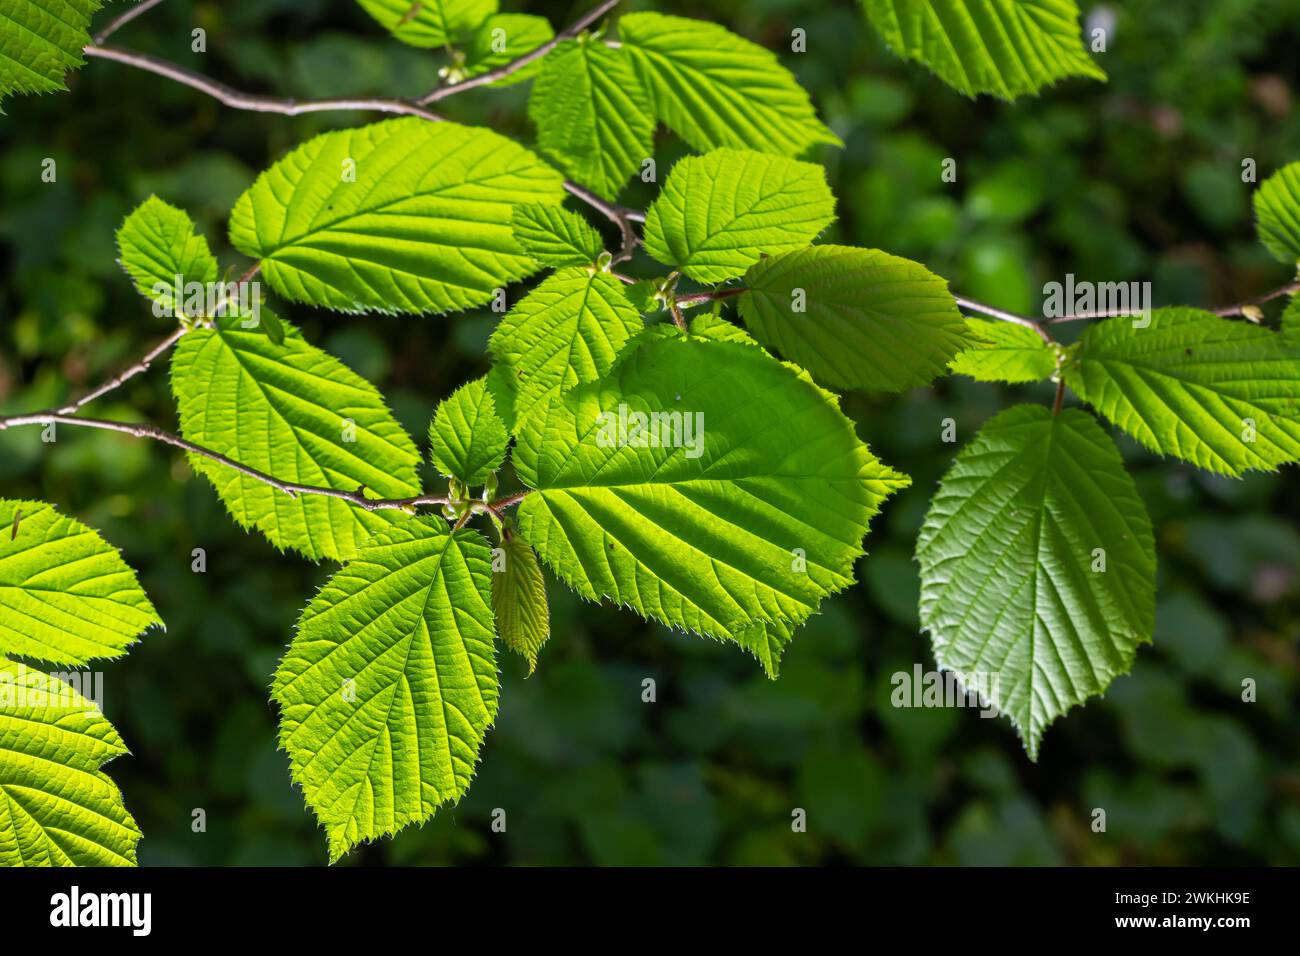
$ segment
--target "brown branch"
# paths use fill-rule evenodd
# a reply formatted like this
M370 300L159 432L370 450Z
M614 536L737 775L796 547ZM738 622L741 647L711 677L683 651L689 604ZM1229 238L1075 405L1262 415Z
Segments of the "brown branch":
M677 304L684 306L692 306L707 301L722 300L743 294L747 289L738 287L733 287L708 292L684 294L675 297Z
M1050 334L1045 330L1040 322L1034 319L992 307L976 301L959 296L954 296L957 305L968 310L978 312L984 315L1032 329L1045 342L1050 344L1054 341Z
M143 0L141 2L121 13L108 22L104 28L93 36L95 44L102 45L111 35L131 21L147 12L163 0Z
M457 83L439 87L412 101L422 107L466 90L493 83L510 75L545 56L561 42L575 37L601 17L614 8L621 0L604 0L597 7L554 36L551 40L499 68Z
M1254 299L1218 309L1212 311L1217 315L1227 317L1246 314L1245 310L1262 305L1281 297L1300 293L1300 281L1296 281L1273 290Z

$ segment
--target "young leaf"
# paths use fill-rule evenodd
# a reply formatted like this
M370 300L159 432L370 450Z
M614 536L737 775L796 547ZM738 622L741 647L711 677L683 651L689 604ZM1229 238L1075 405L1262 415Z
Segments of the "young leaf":
M686 275L703 283L718 283L741 275L764 255L774 255L807 247L834 219L835 202L821 166L748 150L723 149L679 161L671 172L659 196L648 210L645 225L646 252L666 265L679 267Z
M84 64L82 49L92 41L88 33L91 17L102 5L102 0L7 0L0 18L8 22L0 32L0 108L6 95L13 94L40 94L65 90L64 75Z
M1057 352L1033 330L1020 325L976 319L966 319L966 326L975 336L975 344L969 349L958 354L949 365L953 372L966 375L983 382L1002 382L1011 384L1037 382L1051 378L1056 368Z
M510 416L521 421L556 388L567 389L580 383L594 381L612 368L617 355L633 334L645 326L625 297L620 282L608 274L566 267L545 280L506 315L489 341L489 347L514 396Z
M172 360L171 385L178 404L183 437L284 481L348 491L364 486L371 497L407 498L421 492L416 470L420 456L411 439L393 417L375 388L335 358L307 343L296 328L285 322L285 342L278 346L258 329L243 329L243 318L219 318L214 328L193 330L182 338ZM370 512L338 499L313 494L291 498L261 482L201 456L190 455L191 466L210 480L236 521L245 528L257 528L278 548L293 548L312 559L344 560L354 555L370 533L398 519L397 511Z
M465 48L465 60L462 68L466 77L473 77L500 68L529 53L553 39L553 29L545 17L526 14L505 13L491 16L479 26ZM508 86L533 78L541 69L544 58L540 58L494 82L492 86Z
M1101 414L1154 452L1179 457L1212 472L1237 476L1249 470L1274 471L1280 464L1300 460L1300 344L1268 329L1189 308L1170 308L1153 311L1149 327L1135 327L1132 317L1111 318L1089 328L1065 373L1066 384Z
M926 385L945 371L951 359L978 341L966 326L945 281L917 263L874 250L824 244L766 259L755 264L745 275L746 292L739 297L739 312L758 341L807 369L819 380L836 387L896 391Z
M1259 236L1267 248L1281 261L1294 266L1300 264L1300 162L1294 162L1276 172L1262 183L1253 198Z
M491 595L491 549L479 533L466 529L453 534L440 518L410 518L378 535L328 581L302 614L296 635L275 676L272 695L281 708L280 744L290 754L292 775L327 831L331 863L357 843L391 834L409 824L427 820L438 806L456 801L468 788L485 734L497 713L498 689Z
M909 481L874 458L829 395L801 374L752 346L685 338L676 334L654 337L622 359L610 376L552 397L545 409L525 420L515 454L517 474L534 491L523 500L518 515L520 532L550 567L585 599L609 597L665 624L740 642L754 651L754 625L767 623L779 633L807 619L826 596L849 585L869 522L884 499Z
M0 499L0 655L29 658L63 665L83 665L96 658L119 658L148 628L164 625L133 572L117 551L95 531L76 520L59 514L51 504L38 501Z
M726 146L796 156L816 144L843 145L818 119L806 92L772 52L736 35L715 23L653 13L632 13L619 19L619 35L651 100L655 115L699 152Z
M654 126L647 97L631 66L625 51L586 39L563 41L547 54L529 100L529 115L538 128L538 147L565 170L574 180L592 188L598 194L612 201L645 159L652 157Z
M604 249L604 244L598 232L583 217L560 206L532 203L515 207L512 223L515 238L521 248L540 263L555 267L570 265L587 266L594 264Z
M498 8L497 0L357 0L362 7L397 39L412 46L424 48L438 47L464 40Z
M96 705L63 680L0 657L0 866L136 866L136 846L142 834L124 805L119 788L100 769L105 762L128 751L114 727L102 716Z
M1152 639L1156 563L1151 522L1115 446L1089 414L1069 408L1056 417L1044 406L1018 405L990 420L956 459L933 500L916 547L922 582L920 613L923 627L930 632L938 666L955 673L965 688L974 689L1013 721L1031 759L1036 759L1043 729L1073 706L1103 692L1115 677L1130 671L1139 645Z
M498 632L507 648L525 658L529 665L529 676L534 672L539 652L550 636L549 611L544 578L536 555L532 548L516 534L507 531L500 544L504 565L501 571L494 570L492 581L492 602Z
M1075 0L862 0L866 13L887 44L902 57L922 62L945 82L968 97L984 92L1008 100L1030 94L1065 77L1078 76L1105 81L1106 75L1089 56L1081 40L1079 10Z
M534 272L537 265L516 246L510 227L513 205L535 201L558 204L563 197L562 177L527 150L491 131L410 117L323 134L305 143L264 172L236 204L230 220L230 241L244 254L262 260L262 274L271 287L290 300L351 312L447 312L486 303L498 288Z
M486 389L486 378L480 378L462 386L440 404L429 429L432 461L443 475L456 478L470 486L480 485L503 463L509 439L509 433L496 410L494 398Z
M217 281L218 263L210 251L206 238L198 234L194 223L188 214L152 195L128 215L116 235L121 265L134 281L138 292L178 315L184 311L186 283L194 282L208 286ZM176 302L176 288L181 286L181 300Z

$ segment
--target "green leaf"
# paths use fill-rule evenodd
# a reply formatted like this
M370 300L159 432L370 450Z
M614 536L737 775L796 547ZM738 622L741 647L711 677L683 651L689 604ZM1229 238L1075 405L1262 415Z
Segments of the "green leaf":
M1135 327L1132 317L1108 319L1088 329L1065 372L1065 383L1106 418L1158 454L1172 455L1216 473L1238 476L1249 470L1274 471L1278 465L1300 459L1300 343L1261 327L1188 308L1155 309L1148 327Z
M102 7L102 0L7 0L0 18L7 22L0 31L0 107L8 94L41 94L65 90L64 76L67 72L84 65L82 49L92 41L89 32L90 19Z
M625 51L586 38L562 41L546 57L529 99L529 115L538 128L538 147L562 167L570 177L612 201L645 159L652 157L654 124L645 92L635 74Z
M305 143L263 173L237 203L230 220L230 240L242 253L262 260L262 274L271 287L290 300L350 312L447 312L486 303L498 288L532 273L537 265L515 245L510 226L513 205L536 201L558 204L564 196L561 176L529 151L492 131L410 117L323 134Z
M494 569L492 580L492 602L498 632L507 648L528 660L530 677L535 670L538 654L550 636L549 611L544 578L536 555L532 548L516 534L507 532L501 542L501 556L504 560L500 570Z
M916 547L922 582L920 614L923 627L930 632L937 663L1013 720L1031 759L1036 759L1042 732L1055 718L1105 690L1116 676L1130 671L1139 645L1152 639L1156 564L1151 522L1115 446L1089 414L1069 408L1056 417L1044 406L1018 405L990 420L956 459L933 500Z
M609 376L551 399L547 408L526 421L514 452L517 474L534 491L519 505L519 530L548 566L585 599L609 598L666 624L741 643L770 665L770 649L757 647L756 625L768 625L777 636L814 614L823 598L850 585L868 524L884 499L909 481L874 458L830 396L795 369L779 363L754 346L686 338L674 333L654 337L624 358Z
M1105 81L1106 75L1089 56L1080 37L1079 10L1075 0L862 0L866 13L887 44L902 57L922 62L946 83L969 97L984 92L1007 100L1034 93L1060 79L1077 76Z
M199 234L193 221L188 214L152 195L127 216L116 235L121 265L134 281L139 292L175 315L183 312L187 293L184 286L191 282L205 285L204 293L218 278L218 264L211 252L205 237ZM181 299L177 302L176 289L181 288Z
M649 92L655 115L699 152L727 146L795 156L817 144L843 145L818 119L807 93L773 53L711 22L652 13L625 14L619 21L619 34L645 89Z
M539 262L548 266L593 265L604 250L604 243L596 229L581 216L562 207L536 203L515 207L512 223L515 238L521 248Z
M120 790L100 768L106 761L128 752L116 730L92 703L66 681L0 657L0 866L135 866L140 830L125 807Z
M51 504L38 501L0 499L0 655L30 658L64 665L82 665L96 658L118 658L148 628L164 625L130 567L122 560L120 553L95 531L78 521L59 514Z
M762 257L806 248L834 219L835 202L821 166L746 150L720 149L702 156L683 158L672 170L660 194L647 212L645 227L645 250L660 262L678 267L689 277L710 284L737 277Z
M357 0L362 7L397 39L412 46L424 48L438 47L465 39L497 9L497 0Z
M1259 238L1277 259L1295 267L1300 261L1300 162L1294 162L1279 170L1263 182L1253 197Z
M428 819L439 805L455 802L468 788L483 740L497 713L498 688L492 612L490 547L479 533L466 529L452 534L441 519L413 517L377 536L329 580L302 614L296 635L275 676L272 695L281 708L280 743L291 757L291 774L328 833L331 863L353 846Z
M462 386L440 404L429 429L432 460L441 473L472 486L482 485L489 475L499 469L504 460L510 435L497 412L492 394L486 390L486 378L480 378Z
M420 494L416 468L421 457L411 439L393 417L375 388L332 356L308 344L296 328L285 322L285 342L278 346L258 329L244 329L240 317L225 317L211 329L198 329L183 336L173 356L171 378L184 438L283 481L352 492L364 485L370 497L403 498ZM398 519L397 511L368 511L340 499L310 494L292 498L257 480L201 456L190 455L191 466L210 480L238 524L257 529L279 548L292 548L312 559L344 560L354 555L370 534Z
M463 68L465 77L472 77L501 68L551 41L554 35L549 21L544 17L526 14L505 13L491 16L478 28L466 46ZM542 69L542 57L491 84L496 87L508 86L533 78Z
M966 325L976 338L975 344L969 350L959 353L950 364L951 370L983 382L1026 383L1042 381L1051 378L1056 369L1057 351L1046 343L1034 330L1015 324L967 318Z
M563 390L598 379L613 367L616 357L632 336L645 325L627 300L619 281L608 274L567 267L547 278L506 315L490 339L489 348L514 397L508 417L521 421L555 389Z
M747 291L739 297L739 312L759 342L809 370L818 379L836 387L896 391L926 385L946 371L951 359L977 341L967 328L945 281L916 263L875 250L823 245L761 260L745 276Z

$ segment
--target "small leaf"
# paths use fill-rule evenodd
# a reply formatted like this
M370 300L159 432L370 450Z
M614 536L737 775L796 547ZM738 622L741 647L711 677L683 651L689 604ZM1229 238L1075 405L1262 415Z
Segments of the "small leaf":
M498 687L492 612L490 547L479 533L466 529L452 534L441 519L412 517L378 535L329 580L302 614L295 637L275 676L272 695L281 708L280 742L291 758L291 774L327 831L332 863L357 843L393 833L410 824L427 820L438 806L456 802L468 787L487 730L497 715Z
M1069 408L1056 417L1044 406L1018 405L991 419L955 460L934 497L916 547L922 582L920 614L923 627L930 632L938 667L955 672L963 687L974 690L1013 721L1031 759L1036 759L1043 729L1071 708L1104 691L1115 677L1130 671L1139 645L1150 641L1154 625L1156 560L1151 522L1115 446L1089 414Z
M1036 382L1051 378L1056 369L1057 353L1033 330L1020 325L976 319L966 319L966 325L976 338L976 344L971 348L958 354L949 365L953 372L966 375L983 382L1000 382L1012 384Z
M29 658L63 665L83 665L96 658L119 658L148 628L164 626L132 570L98 532L73 519L59 514L51 504L38 501L0 499L0 594L0 655Z
M1277 259L1295 267L1300 261L1300 161L1284 167L1265 180L1256 192L1253 199L1258 231L1261 240Z
M862 0L866 14L889 46L902 57L922 62L946 83L969 97L984 92L1006 100L1034 93L1060 79L1077 76L1105 81L1106 75L1087 54L1082 41L1076 0Z
M747 150L720 149L701 156L684 158L672 169L662 191L648 211L645 226L645 251L666 265L679 267L686 275L703 283L718 283L738 276L762 257L805 248L834 220L835 201L820 166Z
M185 285L192 282L204 285L205 299L208 287L217 281L218 264L203 236L198 234L193 220L183 211L152 195L126 217L116 236L121 263L141 294L164 307L173 314L183 314L187 296ZM181 291L179 302L175 291L179 286Z
M1175 456L1213 472L1237 476L1249 470L1272 471L1284 463L1300 460L1300 344L1268 329L1190 308L1155 309L1147 326L1136 326L1133 317L1109 318L1087 330L1064 374L1067 385L1106 418L1156 453Z
M420 456L411 439L393 417L376 389L337 359L307 343L295 327L284 322L285 340L279 346L257 329L245 329L239 316L219 319L214 328L195 329L180 340L172 360L172 390L177 400L183 437L283 481L352 492L363 486L370 497L405 498L421 492L416 470ZM399 518L397 511L368 511L340 499L308 494L292 498L264 483L204 457L190 455L191 466L210 481L240 526L259 529L276 547L296 549L311 559L347 560L372 533ZM261 309L263 322L270 311Z
M849 585L869 522L883 500L909 482L874 458L829 395L798 372L749 345L684 338L672 328L635 349L603 379L554 397L525 423L514 454L518 477L532 489L518 512L520 534L567 584L588 600L607 598L669 625L741 643L772 668L771 648L757 643L754 624L768 624L778 638L817 610L823 598Z
M612 201L646 158L652 157L654 126L647 97L624 51L588 39L562 41L546 57L529 99L529 115L538 128L538 148L561 166L570 177Z
M569 265L578 266L593 265L604 250L604 244L598 232L583 217L560 206L535 203L515 207L512 223L515 238L522 249L543 265L556 267Z
M477 29L465 48L464 72L468 78L501 68L551 41L554 35L549 21L544 17L526 14L505 13L491 16ZM495 87L503 87L525 81L534 77L540 72L544 58L539 58L491 84Z
M926 385L945 372L951 359L977 341L967 328L945 281L917 263L873 250L825 244L770 258L756 263L745 276L747 291L739 297L739 312L758 341L807 369L818 379L834 387L898 391Z
M136 846L142 834L126 808L120 790L100 768L104 763L128 751L114 727L102 716L96 704L83 696L69 683L0 656L0 866L136 866Z
M496 410L494 398L486 389L486 378L480 378L461 387L439 405L429 431L433 462L443 475L456 478L470 486L482 485L491 473L500 468L505 456L510 435Z
M393 34L395 38L412 46L424 48L438 47L464 40L498 8L497 0L358 0L361 6L379 23Z
M498 632L507 648L525 658L529 665L529 676L534 672L539 652L550 636L549 611L544 579L535 551L516 534L508 532L500 542L505 561L503 570L495 571L492 578L492 602Z
M514 397L508 415L519 423L546 399L552 389L566 390L582 382L594 381L611 369L622 347L645 325L628 302L619 281L608 274L569 267L556 272L522 300L503 318L488 345Z
M510 226L513 206L532 201L558 204L563 198L562 178L529 151L490 131L411 117L322 134L304 143L261 175L236 204L230 220L230 241L242 252L261 261L266 283L289 300L350 312L445 312L487 303L498 288L532 273L537 266L515 243Z
M64 74L84 65L83 48L90 44L89 27L91 18L102 5L102 0L5 0L5 7L0 16L7 22L0 32L0 108L6 95L13 94L41 94L65 90Z
M649 92L654 114L695 149L702 152L721 147L745 148L791 156L801 155L808 147L819 144L842 145L837 137L819 121L806 91L773 53L711 22L653 13L628 13L619 19L619 34L644 88Z

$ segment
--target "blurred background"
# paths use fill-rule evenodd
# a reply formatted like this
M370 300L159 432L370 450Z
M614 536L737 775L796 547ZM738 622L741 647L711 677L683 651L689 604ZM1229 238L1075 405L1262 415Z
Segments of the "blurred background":
M1160 574L1156 640L1105 696L1052 725L1032 765L1008 723L959 709L893 709L889 675L934 662L917 622L913 544L933 488L959 446L940 442L941 420L955 418L961 442L1011 401L1051 401L1050 384L1011 390L956 378L901 396L848 395L844 405L877 455L915 480L878 518L855 585L798 634L774 683L739 649L662 630L612 608L584 605L551 579L553 634L535 674L502 650L502 708L469 795L424 826L350 854L341 864L1295 864L1300 862L1300 485L1295 468L1233 482L1154 458L1117 434L1156 525ZM1255 241L1242 159L1255 158L1260 179L1300 155L1300 0L1139 0L1083 7L1096 24L1110 26L1107 85L1074 79L1017 104L967 100L887 51L850 0L660 0L652 8L712 19L781 53L847 146L821 154L841 205L828 240L881 248L924 262L966 296L1035 314L1047 280L1152 281L1156 304L1224 305L1268 290L1291 278ZM180 456L156 444L66 427L51 446L32 428L0 433L0 495L45 498L97 528L124 551L167 624L105 670L105 709L134 753L108 765L142 829L141 864L321 865L326 841L290 783L267 687L300 609L330 572L242 532ZM91 61L59 96L9 99L0 129L0 410L39 410L76 395L128 364L167 332L116 266L113 233L127 211L152 192L190 211L227 267L248 265L225 241L226 213L257 172L311 134L378 118L348 113L293 118L232 111L196 92L106 61ZM395 43L351 0L169 1L119 32L112 42L162 56L244 89L287 96L414 95L436 85L441 56ZM447 317L347 317L283 307L307 336L377 383L421 444L436 400L484 371L490 312ZM445 113L532 142L523 86L450 98ZM101 416L176 424L164 365L89 410ZM505 9L547 14L558 29L589 4L504 2ZM656 151L662 177L683 148L662 130ZM654 193L637 181L621 199L642 208ZM193 27L207 30L207 54L189 51ZM43 158L57 159L58 183L39 181ZM194 547L207 549L208 573L190 572ZM958 160L957 183L940 182L943 158ZM789 53L793 28L806 30L808 52ZM493 808L507 810L507 833L490 831ZM807 810L807 833L791 832L793 809ZM1107 810L1107 832L1091 831L1093 808ZM657 681L657 703L640 700L645 677ZM1242 679L1258 683L1257 702L1241 701ZM193 809L206 810L207 832L191 832Z

